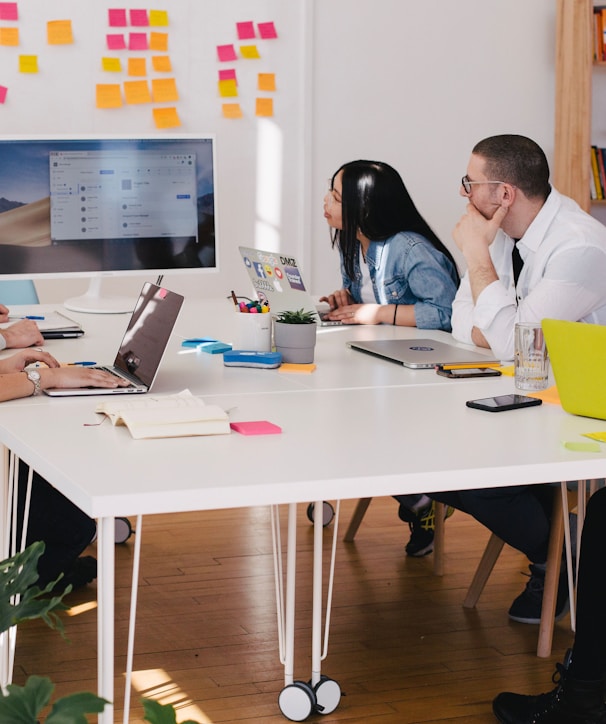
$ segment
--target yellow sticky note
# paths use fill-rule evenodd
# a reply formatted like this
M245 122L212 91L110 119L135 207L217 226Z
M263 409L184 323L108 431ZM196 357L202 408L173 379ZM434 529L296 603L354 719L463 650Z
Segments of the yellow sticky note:
M155 51L168 51L168 33L150 32L149 39L149 49Z
M152 96L154 102L174 102L179 100L179 96L174 78L169 78L165 79L152 79Z
M147 81L124 81L124 88L125 98L127 104L136 104L151 103L151 97Z
M154 27L169 26L168 12L164 10L150 10L148 15L149 19L149 25Z
M219 80L218 83L219 93L221 97L235 97L238 95L237 84L234 79L226 79L224 80Z
M583 436L596 440L600 442L606 442L606 432L597 432L595 433L584 433Z
M554 385L542 391L534 392L530 392L524 393L528 396L535 397L540 399L544 402L552 404L561 404L559 394L556 386Z
M260 55L256 45L247 45L245 46L240 46L240 52L243 58L250 59L256 59L260 58Z
M47 22L47 38L48 44L52 45L73 44L73 36L71 20L56 20Z
M565 448L572 451L583 452L601 452L601 448L597 442L583 442L563 441L562 443Z
M169 108L154 108L153 111L154 121L157 128L161 129L166 128L179 127L181 124L176 108L173 107Z
M146 76L147 74L146 58L142 57L138 57L134 58L128 58L128 76Z
M22 73L38 73L38 55L19 55L19 71Z
M227 103L222 105L222 113L223 117L233 119L237 118L241 118L243 115L240 105L237 103Z
M172 72L172 66L171 61L169 56L152 56L152 62L153 70L157 72Z
M119 84L97 84L96 89L96 107L105 109L112 108L117 108L122 106L122 102L121 89Z
M273 98L256 98L256 116L263 117L273 117Z
M271 92L276 90L275 77L275 73L258 73L258 90L262 91Z
M19 29L16 27L0 27L0 46L19 46Z
M502 366L499 368L502 374L503 375L513 377L515 376L515 372L513 364L508 366Z
M121 62L120 58L104 57L102 59L102 67L103 71L108 72L121 72L122 70Z
M282 363L278 370L279 372L292 373L311 373L316 370L316 366L314 363L306 364L286 363Z

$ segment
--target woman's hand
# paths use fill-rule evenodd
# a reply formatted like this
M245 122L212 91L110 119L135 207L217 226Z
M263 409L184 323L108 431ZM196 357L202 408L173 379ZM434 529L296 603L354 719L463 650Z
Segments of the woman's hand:
M348 290L344 289L340 289L327 296L321 297L319 301L328 303L330 307L331 312L341 307L353 304L353 300Z
M15 373L23 371L25 367L33 363L38 362L43 363L50 368L54 368L59 367L59 362L53 356L48 353L38 349L26 349L15 353L9 357L0 360L0 373L5 374Z
M340 321L345 324L379 324L385 321L383 311L387 305L371 304L347 304L349 305L339 307L326 315L327 320Z
M130 385L128 381L110 373L102 370L75 365L73 366L63 367L43 368L39 370L40 374L40 383L41 389L58 388L75 388L92 387L109 388L126 387Z

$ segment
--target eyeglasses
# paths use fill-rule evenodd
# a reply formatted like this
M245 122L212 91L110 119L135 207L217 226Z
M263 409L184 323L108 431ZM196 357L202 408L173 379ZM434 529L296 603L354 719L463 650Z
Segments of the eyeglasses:
M473 185L488 184L502 184L507 182L501 181L492 180L482 181L471 181L467 175L464 175L461 180L461 184L464 190L467 195L471 194L472 188Z

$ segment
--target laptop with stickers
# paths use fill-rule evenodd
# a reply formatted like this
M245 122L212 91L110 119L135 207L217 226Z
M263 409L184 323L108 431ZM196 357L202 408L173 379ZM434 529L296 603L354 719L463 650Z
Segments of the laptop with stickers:
M267 301L272 314L278 314L283 311L303 309L313 313L316 317L318 324L322 326L339 326L341 322L328 320L323 318L328 309L328 305L316 305L305 286L299 264L294 257L284 254L240 246L239 249L249 276L256 294L260 301Z
M129 394L139 394L148 392L156 376L183 303L184 297L154 284L146 283L143 287L116 355L112 364L98 364L94 366L126 379L130 386L109 389L92 387L82 388L50 389L44 390L45 394L52 397Z

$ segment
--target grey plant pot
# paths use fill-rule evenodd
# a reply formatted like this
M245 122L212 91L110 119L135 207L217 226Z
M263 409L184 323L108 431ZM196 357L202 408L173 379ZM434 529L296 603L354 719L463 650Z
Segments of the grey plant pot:
M278 322L274 322L274 341L277 352L281 353L283 362L292 363L304 364L313 362L315 349L317 325L315 323L311 324L290 324Z

